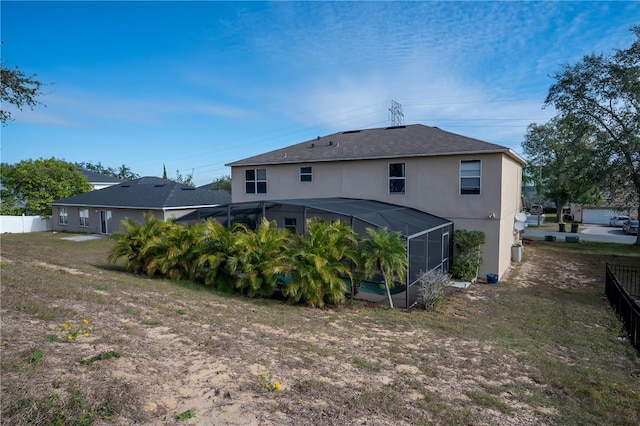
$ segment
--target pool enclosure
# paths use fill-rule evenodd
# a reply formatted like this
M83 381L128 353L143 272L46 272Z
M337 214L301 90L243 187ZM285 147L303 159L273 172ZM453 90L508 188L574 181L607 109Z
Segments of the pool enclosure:
M407 242L408 269L407 282L397 284L393 297L395 306L405 308L409 307L416 301L418 288L417 281L421 273L437 269L449 271L452 255L453 222L415 209L377 201L342 198L311 198L313 199L276 200L236 203L209 208L202 208L180 218L176 222L193 223L212 218L227 226L236 223L244 223L254 230L260 224L263 218L274 221L281 227L287 228L299 233L305 233L306 219L318 217L331 221L339 219L349 224L359 237L367 237L366 228L384 227L401 234ZM383 292L367 291L364 285L357 297L375 301L386 300Z

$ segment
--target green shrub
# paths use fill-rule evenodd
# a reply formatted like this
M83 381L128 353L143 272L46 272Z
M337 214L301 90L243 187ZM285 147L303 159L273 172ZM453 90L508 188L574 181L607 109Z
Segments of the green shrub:
M453 238L457 252L452 265L451 271L452 275L458 279L465 281L471 281L477 277L478 270L482 262L482 257L480 247L485 241L485 233L480 231L455 230Z

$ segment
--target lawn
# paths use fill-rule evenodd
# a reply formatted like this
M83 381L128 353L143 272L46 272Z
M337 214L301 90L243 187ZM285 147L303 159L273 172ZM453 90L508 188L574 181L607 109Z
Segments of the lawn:
M640 265L640 249L625 245L588 243L573 244L537 242L524 248L523 262L514 266L508 276L495 285L480 284L456 291L435 312L395 310L357 302L321 309L290 305L276 300L251 299L219 293L201 285L135 276L105 261L113 241L106 239L77 242L62 239L69 234L51 232L1 236L1 328L2 424L61 424L300 425L403 425L457 424L492 425L635 425L640 423L640 358L624 338L624 334L604 295L604 263Z

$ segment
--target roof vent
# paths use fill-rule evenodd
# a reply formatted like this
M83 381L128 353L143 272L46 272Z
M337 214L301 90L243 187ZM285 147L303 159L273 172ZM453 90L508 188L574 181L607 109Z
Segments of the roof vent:
M333 145L333 141L329 141L329 146L332 146Z
M386 130L390 130L397 129L406 128L406 126L402 125L400 126L395 126L387 127Z
M362 131L360 130L349 130L351 131L347 131L343 132L343 134L358 133Z
M120 185L120 187L125 188L127 188L131 186L132 185L127 184L124 184Z
M310 148L314 148L315 147L315 143L311 143L311 144Z
M317 136L317 140L320 140L322 138L319 136Z
M154 187L163 187L166 185L164 184L155 184Z

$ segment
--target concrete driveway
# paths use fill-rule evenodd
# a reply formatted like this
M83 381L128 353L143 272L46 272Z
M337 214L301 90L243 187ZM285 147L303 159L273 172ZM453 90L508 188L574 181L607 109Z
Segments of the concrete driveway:
M548 228L539 230L535 228L527 228L524 230L523 237L536 237L543 238L548 235L556 236L557 241L564 241L564 236L579 236L580 240L589 241L608 242L634 244L637 237L634 235L625 235L621 228L615 228L604 225L585 224L586 228L576 234L568 232L559 232ZM570 229L569 223L566 229Z

